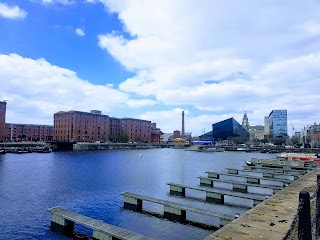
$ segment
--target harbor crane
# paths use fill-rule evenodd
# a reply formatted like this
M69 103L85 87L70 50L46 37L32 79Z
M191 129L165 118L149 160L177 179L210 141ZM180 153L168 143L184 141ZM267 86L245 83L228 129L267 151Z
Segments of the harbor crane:
M296 130L295 129L291 121L290 122L292 127L292 131Z

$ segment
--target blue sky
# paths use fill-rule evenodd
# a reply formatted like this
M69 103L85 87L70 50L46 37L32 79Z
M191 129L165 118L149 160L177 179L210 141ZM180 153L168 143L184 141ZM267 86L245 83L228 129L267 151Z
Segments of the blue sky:
M110 116L140 118L153 121L166 133L181 128L181 111L185 111L187 131L199 136L204 130L209 131L212 123L233 117L240 123L246 111L251 125L263 125L264 117L274 109L288 109L288 134L292 131L291 122L298 131L304 126L320 122L319 102L320 64L320 0L260 0L237 1L233 0L218 1L174 0L26 0L0 0L0 100L8 100L6 122L22 123L53 124L53 114L61 110L74 110L87 111L97 109Z

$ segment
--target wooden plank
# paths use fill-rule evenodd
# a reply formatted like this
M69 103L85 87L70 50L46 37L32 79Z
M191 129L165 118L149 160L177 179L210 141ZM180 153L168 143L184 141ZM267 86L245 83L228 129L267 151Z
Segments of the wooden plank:
M118 239L139 240L145 240L152 239L145 236L111 225L98 220L93 219L65 209L58 207L52 207L54 208L49 208L48 211L52 214L56 215L73 222L85 226L94 230L100 231Z

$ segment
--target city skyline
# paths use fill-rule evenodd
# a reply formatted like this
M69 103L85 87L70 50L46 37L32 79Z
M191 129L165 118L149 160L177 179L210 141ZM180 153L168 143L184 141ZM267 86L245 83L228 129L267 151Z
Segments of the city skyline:
M273 109L288 109L288 134L292 135L291 123L296 131L315 122L319 124L320 114L317 109L320 96L317 91L320 73L320 2L315 0L299 1L249 1L242 3L235 1L184 1L183 5L176 1L144 1L86 0L77 1L69 0L0 0L0 101L8 100L6 122L53 125L53 114L59 111L75 110L87 112L95 108L110 116L144 119L156 122L163 132L171 132L181 128L181 112L185 111L185 130L195 136L201 135L204 129L210 131L213 123L232 117L240 123L245 111L251 125L264 125L264 119Z

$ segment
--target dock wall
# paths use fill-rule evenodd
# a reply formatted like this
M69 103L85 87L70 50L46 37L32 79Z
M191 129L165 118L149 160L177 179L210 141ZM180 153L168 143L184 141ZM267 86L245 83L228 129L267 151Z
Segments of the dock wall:
M278 192L263 202L251 209L244 215L236 219L227 225L218 230L204 240L248 240L259 239L266 240L283 239L290 228L293 220L297 211L299 200L299 195L300 191L308 191L311 195L316 191L317 179L317 175L320 173L320 169L315 169L290 184L289 186Z

